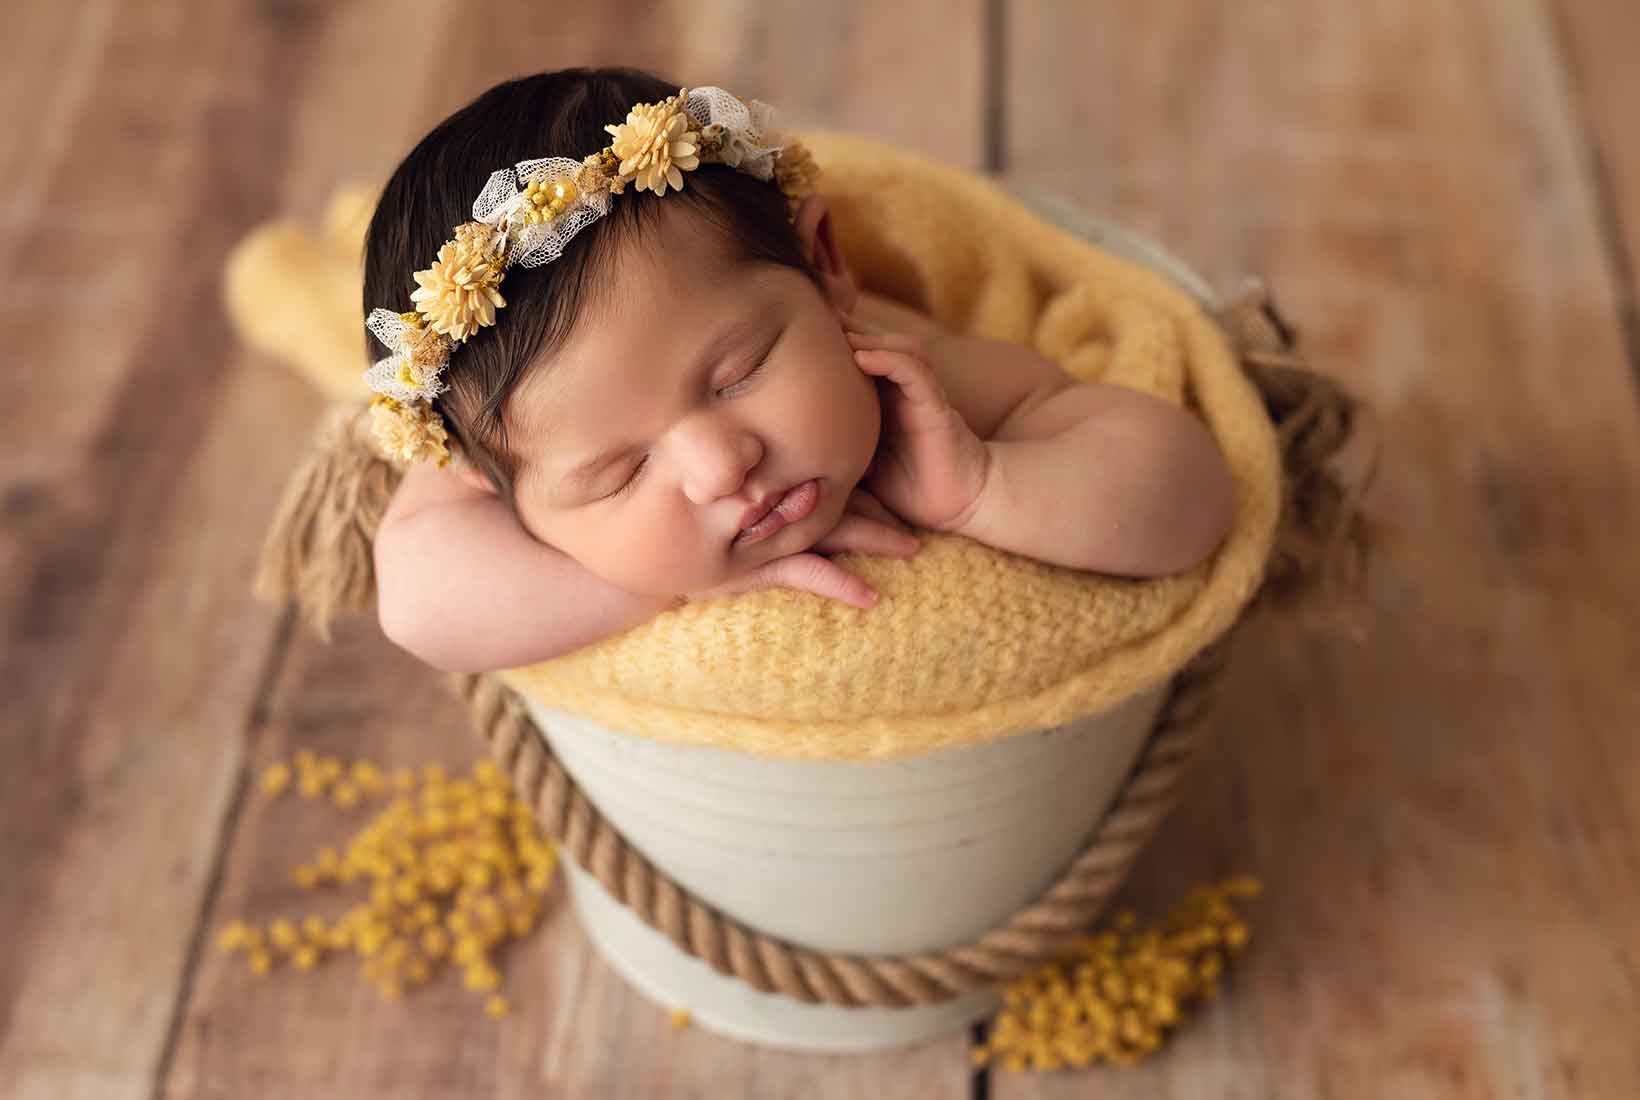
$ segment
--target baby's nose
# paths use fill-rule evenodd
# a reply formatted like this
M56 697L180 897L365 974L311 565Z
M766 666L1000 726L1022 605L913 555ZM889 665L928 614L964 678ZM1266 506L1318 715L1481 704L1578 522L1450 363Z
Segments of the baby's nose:
M745 482L748 472L757 466L763 455L763 446L752 432L737 429L700 433L685 460L685 493L696 504L705 504L737 492Z

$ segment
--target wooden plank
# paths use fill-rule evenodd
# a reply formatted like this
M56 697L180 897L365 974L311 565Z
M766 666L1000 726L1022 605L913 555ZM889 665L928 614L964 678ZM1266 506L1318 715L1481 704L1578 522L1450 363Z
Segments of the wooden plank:
M281 175L282 210L315 216L338 183L354 179L383 182L414 141L437 122L502 79L569 66L626 65L697 84L717 84L772 104L784 125L818 126L868 134L966 167L981 168L984 154L983 5L978 0L946 5L929 0L901 5L772 3L654 4L637 11L577 12L573 21L542 17L529 5L495 5L486 26L507 26L506 35L484 34L458 11L434 0L417 0L409 5L355 4L325 14L299 98L288 107L292 137ZM903 42L919 41L917 58L903 57ZM381 87L403 88L399 96L382 96Z
M1221 999L1140 1070L992 1076L993 1096L1019 1100L1099 1094L1114 1097L1614 1097L1640 1094L1633 1036L1640 1033L1640 849L1640 648L1634 610L1640 603L1640 426L1588 159L1545 9L1537 3L1402 3L1349 6L1287 3L1220 9L1190 3L1015 5L1007 25L1006 164L1012 179L1050 187L1150 232L1218 281L1248 270L1267 275L1316 361L1377 404L1387 461L1371 506L1399 526L1399 546L1372 579L1365 645L1260 623L1243 638L1218 712L1221 735L1193 779L1193 795L1143 863L1127 899L1154 913L1196 880L1244 868L1264 875L1271 889L1254 914L1254 943ZM1634 138L1613 128L1606 148L1631 158ZM1621 70L1614 40L1605 79Z
M1631 369L1640 382L1640 290L1636 289L1640 267L1640 143L1633 134L1633 105L1640 102L1640 70L1633 62L1640 53L1640 8L1620 0L1559 0L1554 6L1563 59L1589 145L1588 156L1623 301Z
M240 729L262 680L279 618L250 601L247 585L264 516L300 447L314 402L297 382L240 356L218 306L221 261L245 220L270 210L264 179L278 161L280 130L255 124L255 102L239 96L261 72L292 71L299 38L259 33L231 7L173 2L129 8L106 3L31 5L10 42L6 81L19 122L0 151L9 178L0 250L24 276L0 305L9 345L4 426L9 458L0 469L0 673L12 690L0 752L0 822L7 886L0 894L0 1096L147 1098L163 1055L240 760Z
M731 6L707 13L688 5L655 6L642 14L590 8L566 20L545 19L524 5L492 11L480 26L439 5L417 20L382 2L311 15L307 53L312 75L291 115L295 136L277 182L288 208L316 215L331 187L350 178L382 178L424 130L505 75L579 64L631 64L764 98L791 124L848 126L973 167L982 158L980 4L926 4L891 11L860 3L820 15L799 4ZM769 1052L692 1029L674 1033L664 1013L629 988L591 948L566 905L559 905L540 933L508 954L506 981L516 1014L500 1021L486 1019L454 981L386 1004L344 966L256 981L245 973L243 959L210 952L202 956L164 1095L349 1095L534 1095L543 1084L571 1096L855 1096L869 1089L892 1095L965 1095L970 1076L965 1035L882 1056L853 1058ZM467 760L477 751L454 704L366 621L352 625L328 649L301 635L293 646L266 727L252 732L256 766L301 747L400 764L430 759ZM305 899L284 874L320 841L315 826L252 799L228 841L223 882L201 935L238 915L260 924ZM890 47L916 30L931 49L914 60L900 59L893 110L878 110L865 82ZM381 88L399 86L406 104L377 111ZM329 146L341 134L348 142L334 157Z

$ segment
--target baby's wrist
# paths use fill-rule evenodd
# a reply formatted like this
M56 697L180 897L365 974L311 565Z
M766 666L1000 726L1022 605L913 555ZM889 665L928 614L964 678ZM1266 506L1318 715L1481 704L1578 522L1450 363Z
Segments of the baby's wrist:
M999 472L999 454L990 441L982 441L985 457L984 471L979 489L966 508L950 520L934 528L945 533L971 538L981 542L987 542L986 533L994 527L994 514L997 508L997 500L1005 492L1001 484L1003 479Z

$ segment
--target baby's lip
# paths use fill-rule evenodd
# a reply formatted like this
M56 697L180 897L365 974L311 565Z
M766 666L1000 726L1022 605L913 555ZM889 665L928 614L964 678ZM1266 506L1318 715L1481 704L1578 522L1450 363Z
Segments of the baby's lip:
M742 532L749 528L768 514L781 499L799 483L795 483L791 486L765 494L758 503L748 508L744 515L737 531Z
M740 546L763 541L790 524L799 522L809 517L818 506L822 493L819 478L811 478L798 483L775 498L774 506L766 509L734 537L733 545ZM755 510L747 511L751 516Z

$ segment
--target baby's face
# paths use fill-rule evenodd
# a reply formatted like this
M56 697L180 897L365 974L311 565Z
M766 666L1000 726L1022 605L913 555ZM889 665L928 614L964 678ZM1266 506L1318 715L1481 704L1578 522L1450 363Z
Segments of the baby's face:
M515 482L515 505L526 528L600 577L628 591L666 597L713 587L772 559L806 550L835 527L879 442L880 408L874 381L857 367L841 324L839 305L796 269L733 262L710 233L684 215L664 217L661 232L645 241L645 256L621 256L618 284L580 321L569 343L516 389L506 410L513 444L522 461ZM749 508L814 478L818 482L819 503L804 517L762 538L738 538Z

